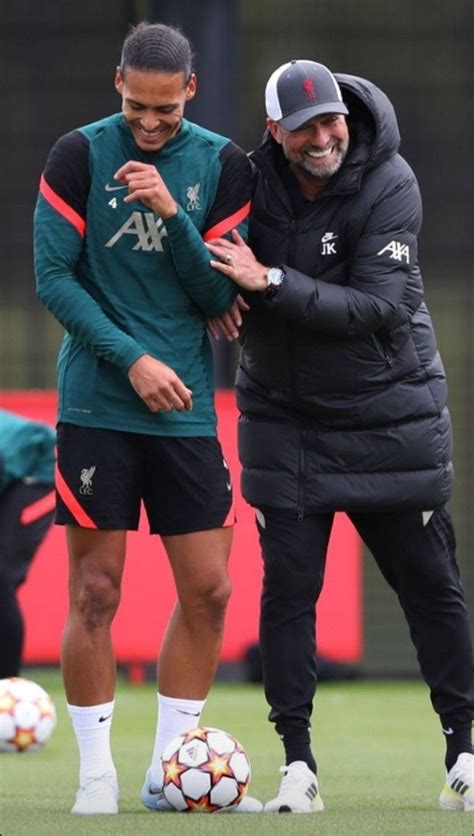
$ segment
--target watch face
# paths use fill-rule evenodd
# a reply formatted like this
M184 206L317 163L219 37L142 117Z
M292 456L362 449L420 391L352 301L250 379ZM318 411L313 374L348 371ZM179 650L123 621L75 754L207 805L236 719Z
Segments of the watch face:
M279 268L270 268L267 274L267 279L269 284L274 286L278 286L282 283L284 276L283 271Z

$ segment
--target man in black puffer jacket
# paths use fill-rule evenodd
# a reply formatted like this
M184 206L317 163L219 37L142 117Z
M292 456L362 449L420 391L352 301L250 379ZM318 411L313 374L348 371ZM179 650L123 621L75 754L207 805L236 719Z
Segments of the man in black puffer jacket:
M474 761L471 732L474 704L473 658L467 611L455 557L455 539L448 507L452 481L450 417L446 407L446 381L423 291L417 259L417 237L421 222L421 201L415 175L398 152L400 139L394 109L384 93L367 80L347 75L333 75L325 66L309 61L292 61L275 70L266 86L267 131L260 149L251 155L255 168L255 188L248 246L233 232L233 242L220 239L210 244L214 266L237 283L246 296L227 315L209 323L214 334L235 335L245 309L237 384L243 497L255 508L265 568L261 616L261 645L264 685L273 720L285 746L286 766L278 796L266 805L266 811L308 812L322 809L309 731L316 680L315 645L315 604L321 591L327 547L335 511L346 511L401 602L431 698L445 734L447 781L439 800L444 809L474 810Z

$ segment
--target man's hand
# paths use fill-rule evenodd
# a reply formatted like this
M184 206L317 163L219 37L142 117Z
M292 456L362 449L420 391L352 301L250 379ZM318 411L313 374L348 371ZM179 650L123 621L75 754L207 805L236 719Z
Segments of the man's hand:
M152 412L170 412L174 409L178 411L192 410L192 391L188 388L184 384L173 370L160 361L148 355L143 355L129 368L128 375L131 385Z
M156 214L162 218L167 219L177 214L178 210L178 205L170 193L164 181L154 165L147 164L137 161L129 161L115 173L114 178L128 187L129 194L124 198L124 202L128 203L139 199Z
M207 321L208 330L213 338L217 340L222 336L231 341L238 338L239 334L239 329L242 324L242 319L241 312L249 311L250 307L246 302L241 295L238 295L229 309L223 314L219 316L210 318Z
M267 287L266 273L268 268L258 262L252 251L246 244L236 229L232 229L232 242L225 239L219 238L205 243L213 255L218 256L219 260L211 260L211 266L226 275L244 289L251 291L264 291Z

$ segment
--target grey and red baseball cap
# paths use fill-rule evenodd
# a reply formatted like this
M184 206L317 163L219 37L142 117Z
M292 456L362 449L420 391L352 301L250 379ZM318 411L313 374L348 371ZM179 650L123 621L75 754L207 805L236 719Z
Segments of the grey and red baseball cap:
M335 77L327 67L314 61L296 59L282 65L272 73L266 86L265 95L266 110L268 117L277 122L285 129L291 131L296 129L313 117L329 113L348 114L348 110L342 99L340 88Z

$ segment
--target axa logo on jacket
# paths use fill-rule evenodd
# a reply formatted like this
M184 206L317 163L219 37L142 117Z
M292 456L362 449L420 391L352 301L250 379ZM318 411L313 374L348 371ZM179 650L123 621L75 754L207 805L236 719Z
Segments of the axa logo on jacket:
M408 265L410 259L409 250L409 246L397 241L393 240L379 251L376 255L381 255L386 252L390 252L391 254L389 257L400 262L404 259Z

